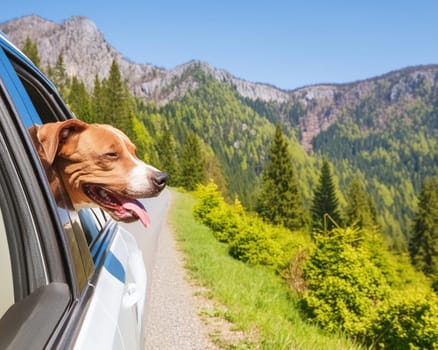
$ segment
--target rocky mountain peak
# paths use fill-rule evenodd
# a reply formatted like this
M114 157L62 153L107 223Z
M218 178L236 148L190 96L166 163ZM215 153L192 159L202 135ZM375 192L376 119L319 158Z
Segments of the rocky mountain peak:
M103 35L99 31L95 23L86 17L82 16L76 16L68 19L63 22L61 26L64 30L74 32L79 32L90 36L91 37L96 37L98 36L103 38Z
M33 41L37 43L42 67L54 66L58 57L62 53L67 75L76 76L83 80L87 87L91 89L96 75L101 79L107 77L113 60L119 64L121 73L128 85L133 91L142 81L149 80L162 70L152 65L136 64L125 58L106 41L103 34L99 31L94 22L85 17L72 17L59 24L49 21L37 16L26 16L0 25L0 29L6 34L17 47L22 48L26 37L30 37Z
M152 65L134 63L124 57L105 41L104 36L98 29L94 22L85 17L72 17L59 24L44 19L36 16L27 16L1 24L0 29L7 34L18 47L22 47L27 36L37 43L41 61L43 67L55 65L58 55L62 54L68 75L75 75L81 78L89 88L91 88L96 74L101 78L106 78L113 59L117 60L122 75L126 80L132 92L146 100L154 100L157 104L162 105L175 98L179 98L189 89L196 88L196 84L190 81L184 82L178 87L179 91L169 91L169 87L189 69L196 66L220 81L232 84L242 96L254 99L258 98L265 101L275 101L284 102L288 100L288 93L270 85L253 83L235 77L228 72L211 66L207 63L195 60L178 66L173 69L165 70Z

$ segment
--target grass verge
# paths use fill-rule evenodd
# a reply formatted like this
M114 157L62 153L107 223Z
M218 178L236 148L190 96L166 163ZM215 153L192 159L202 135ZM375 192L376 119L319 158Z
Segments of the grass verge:
M298 309L298 299L286 286L281 279L270 270L258 267L253 267L232 258L228 255L227 245L218 242L207 227L195 221L192 215L192 208L196 201L191 195L173 191L173 200L170 212L170 222L174 230L176 239L179 247L184 254L186 266L196 283L206 288L210 297L225 307L227 311L221 311L222 316L234 324L237 330L242 331L247 335L245 340L240 340L232 345L224 339L216 339L215 342L226 348L233 349L267 349L271 350L296 349L322 350L333 349L361 349L345 337L327 334L317 327L303 321Z

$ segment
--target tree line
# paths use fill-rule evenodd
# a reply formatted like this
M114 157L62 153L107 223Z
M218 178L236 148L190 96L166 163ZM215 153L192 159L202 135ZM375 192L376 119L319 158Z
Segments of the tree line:
M172 102L160 109L144 103L131 95L121 76L117 62L113 61L106 79L95 77L93 91L88 92L83 82L76 77L67 77L62 53L57 59L54 67L48 66L44 69L76 116L84 121L110 124L123 130L137 145L137 152L141 158L169 172L171 185L194 190L199 183L207 183L209 178L213 179L227 198L231 200L237 195L246 207L254 210L264 219L274 224L280 224L292 230L304 228L330 229L337 225L357 225L361 227L379 227L383 231L385 225L377 213L382 207L376 205L376 195L370 196L362 171L352 175L345 195L335 186L328 158L323 158L319 176L311 182L299 178L297 168L307 165L296 151L293 159L290 151L297 143L292 134L285 135L279 123L273 131L271 124L256 113L249 106L268 116L271 122L278 121L279 111L277 107L257 101L244 100L240 105L235 91L226 88L194 68L192 74L199 80L200 86L196 93L187 93L183 100ZM407 245L413 261L425 272L435 271L438 247L436 222L433 218L434 196L429 194L437 187L435 180L427 180L423 185L414 225L404 221L410 233ZM357 130L351 118L347 118L344 129L334 126L318 138L315 145L330 134L342 144L342 137L353 139ZM375 101L368 99L358 106L353 114L370 128L377 128L376 118L370 118ZM22 50L37 66L41 66L37 45L27 37ZM409 117L421 120L420 113L427 108L418 104L410 107L411 113ZM296 121L303 113L303 107L294 103L288 110ZM432 146L425 142L411 142L412 148L423 147L426 155ZM430 110L430 118L419 124L429 129L435 112ZM340 199L345 199L344 212L341 216ZM417 88L424 94L428 91L422 83ZM420 223L420 212L424 216L429 212L429 217ZM385 143L394 138L380 136ZM346 169L341 165L338 173L347 173ZM313 192L305 193L308 188L314 188ZM342 147L350 151L356 147ZM379 203L388 201L378 198ZM198 134L205 134L202 140ZM434 174L429 170L425 175ZM267 143L272 145L266 150Z
M351 174L345 195L336 186L333 169L339 174L351 172L352 167L337 161L333 164L334 154L312 160L301 152L296 136L288 129L284 133L274 108L260 102L252 103L259 113L252 108L249 101L243 101L234 90L195 70L191 73L202 83L197 91L188 93L179 101L174 101L161 108L145 103L131 95L121 76L117 62L113 61L107 78L95 77L93 89L90 93L78 78L66 76L63 58L60 54L55 65L44 69L76 116L84 121L111 124L123 130L135 143L139 157L168 172L172 186L179 186L191 191L213 178L214 186L201 187L201 201L195 215L210 227L219 240L229 244L231 256L250 263L270 266L283 276L302 297L305 315L329 330L341 330L370 345L406 348L407 341L397 329L414 332L438 325L432 316L430 324L424 324L417 311L436 308L435 297L427 300L430 286L438 290L438 185L436 177L428 177L421 185L417 208L412 223L403 222L410 233L408 243L409 263L400 255L395 255L386 248L376 197L370 195L363 171ZM425 291L415 300L391 293L394 288L409 288L409 277ZM23 50L36 64L40 65L36 45L27 39ZM402 320L388 319L388 311L391 316L408 311L411 323L395 325ZM295 105L290 110L290 118L296 121L303 112L302 107ZM423 280L412 272L403 277L397 270L409 271L412 266L427 277ZM391 201L382 189L383 199L377 198L379 204ZM415 347L424 344L413 335ZM316 145L323 140L328 134L322 134ZM436 344L436 332L430 344ZM336 128L326 132L337 133ZM425 149L432 147L426 143Z
M438 254L438 177L425 180L419 199L419 207L414 219L412 237L409 243L409 259L392 251L384 240L377 222L375 207L359 178L352 179L347 196L347 208L344 213L340 210L336 186L333 180L331 163L326 159L322 160L319 179L315 187L308 222L302 199L299 194L292 156L288 151L287 143L279 124L271 144L268 163L263 173L262 185L257 199L256 216L244 210L238 201L230 205L226 204L214 183L199 187L197 194L199 201L193 210L195 218L209 226L217 239L228 245L230 255L251 265L261 265L272 269L283 278L300 299L303 316L330 332L343 332L360 343L375 349L434 349L438 343L438 276L437 272Z

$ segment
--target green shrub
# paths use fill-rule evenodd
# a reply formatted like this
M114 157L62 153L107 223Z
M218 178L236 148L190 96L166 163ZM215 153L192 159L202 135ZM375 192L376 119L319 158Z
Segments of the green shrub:
M222 242L228 243L233 240L235 236L239 233L241 229L239 223L241 219L239 214L238 214L228 206L224 204L216 208L212 209L204 222L206 224L211 228L216 239Z
M203 185L199 185L195 194L199 202L194 206L193 211L194 218L199 221L202 222L208 221L208 216L212 210L224 205L224 201L220 193L219 193L217 185L211 181L207 186Z
M292 232L288 229L281 226L271 225L265 222L260 217L247 214L241 217L238 225L239 233L235 235L234 239L229 242L231 256L254 265L267 265L281 271L287 267L297 254L311 245L309 236L299 231Z
M371 324L377 305L386 298L390 290L383 274L377 266L373 264L370 254L363 242L364 238L363 231L355 228L335 228L326 235L322 234L315 234L316 247L308 258L303 271L308 290L303 295L303 308L310 318L329 331L342 331L357 339L364 339Z
M202 185L198 186L196 194L199 200L193 209L193 214L196 219L209 227L213 232L215 238L222 242L228 243L230 241L240 232L239 223L244 212L240 202L236 201L235 205L231 206L226 203L221 195L218 191L218 189L214 182L210 182L210 184L206 186Z
M209 227L212 231L216 239L229 244L229 249L230 255L237 259L253 265L265 265L276 269L280 269L286 265L290 260L304 245L309 244L309 239L303 238L306 236L300 232L293 232L280 226L276 226L266 223L259 217L245 213L244 209L237 199L233 205L226 204L219 192L216 185L212 182L206 186L200 185L196 193L198 201L193 210L193 214L195 218Z
M407 268L405 280L399 276L400 272L391 267L394 261L383 248L376 245L379 240L368 230L349 227L334 229L326 234L315 234L315 248L304 264L303 273L307 288L303 294L302 305L308 316L325 329L332 332L340 331L366 344L371 348L384 349L438 349L438 297L423 283L410 280L415 277Z
M373 339L373 344L368 344L378 349L438 349L438 299L435 293L420 291L417 289L395 293L392 297L387 299L379 308L376 317L373 321L370 338Z
M280 243L270 237L269 231L266 230L266 225L262 224L261 219L254 223L243 219L239 224L239 232L230 243L229 246L230 255L239 260L255 265L264 265L278 267L284 260L284 252Z

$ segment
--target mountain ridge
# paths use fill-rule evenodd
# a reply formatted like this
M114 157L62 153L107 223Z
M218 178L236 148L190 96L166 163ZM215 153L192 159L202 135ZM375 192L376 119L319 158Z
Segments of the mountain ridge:
M38 16L26 16L0 24L0 28L18 47L22 47L27 36L37 43L42 67L54 66L58 55L63 55L66 72L69 76L78 76L90 90L97 74L100 79L107 77L113 60L117 61L122 76L133 94L147 102L153 102L160 107L174 100L180 99L188 92L198 88L198 84L191 72L198 69L211 76L220 82L229 84L244 98L283 105L299 104L305 107L306 113L298 118L293 126L300 133L302 146L308 152L312 150L312 143L315 137L335 123L342 114L345 108L354 108L368 95L372 95L374 90L388 81L393 81L395 91L391 92L388 101L393 103L396 95L410 91L406 83L402 84L396 82L404 76L410 76L409 80L414 82L419 79L425 79L433 85L434 78L438 71L438 65L432 64L402 68L378 76L346 83L330 83L314 84L290 90L284 90L265 83L254 83L234 76L225 70L214 67L205 62L194 60L179 65L171 69L164 69L154 65L136 63L125 57L109 44L94 22L85 17L71 17L58 24ZM282 122L291 123L284 116Z
M315 84L291 90L282 90L268 84L251 83L199 60L193 60L168 70L149 64L137 64L124 57L106 41L93 22L83 17L73 17L59 24L31 16L3 23L0 27L18 47L22 47L27 35L37 44L43 70L49 64L53 66L59 54L63 54L67 74L75 75L91 89L96 74L105 79L113 60L117 61L121 74L132 94L147 103L137 103L136 116L150 134L150 141L142 147L149 150L165 127L169 127L180 149L188 134L193 132L200 138L210 154L231 196L236 195L251 207L267 157L270 139L276 124L281 123L291 143L304 197L309 203L315 179L315 166L322 157L330 159L338 177L341 190L345 193L352 178L359 175L376 201L385 232L397 242L408 236L409 223L415 204L415 195L425 177L435 174L438 162L438 65L433 64L403 68L378 76L347 83L333 83Z
M111 62L107 59L93 66L93 72L83 72L83 68L88 66L84 62L90 55L84 53L101 49L112 59L117 59L122 75L127 81L128 85L135 94L142 95L142 88L133 84L139 83L147 88L156 87L155 80L160 79L168 80L168 76L173 76L182 74L181 68L187 68L194 64L200 65L205 72L211 74L219 81L232 83L244 97L266 101L286 102L295 92L323 87L329 87L334 88L354 85L388 77L397 73L410 70L427 69L433 67L437 68L438 64L428 64L417 66L405 67L376 76L344 83L332 83L328 82L312 84L292 89L281 89L272 84L259 82L252 82L235 76L223 69L214 67L206 62L194 59L170 69L165 69L153 64L135 62L124 56L108 43L93 21L83 16L74 16L66 19L59 24L37 15L31 15L14 19L0 24L0 28L18 47L22 47L27 36L37 43L43 65L54 65L59 53L70 53L64 57L68 75L78 75L85 83L87 87L91 88L96 74L102 79L107 76ZM82 44L81 54L72 54L74 50L68 49L67 44L73 44L77 50L77 42ZM168 102L167 97L163 100L156 100L156 104L164 104ZM146 100L151 98L155 95L151 93L143 96ZM93 40L99 44L91 45ZM48 43L52 45L52 49L48 48ZM80 38L80 33L87 34ZM101 58L101 53L94 58Z

